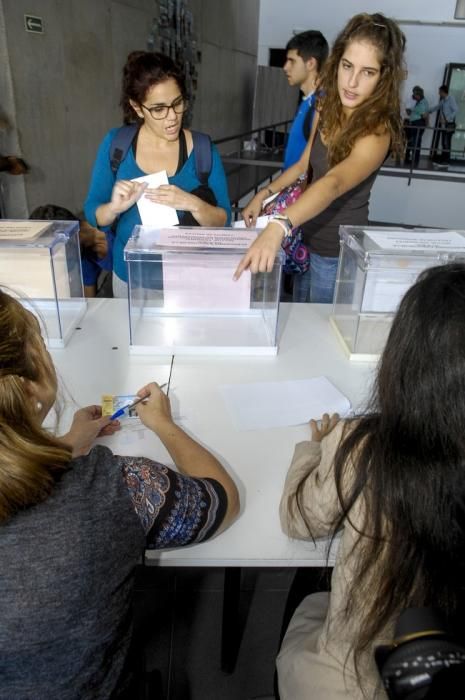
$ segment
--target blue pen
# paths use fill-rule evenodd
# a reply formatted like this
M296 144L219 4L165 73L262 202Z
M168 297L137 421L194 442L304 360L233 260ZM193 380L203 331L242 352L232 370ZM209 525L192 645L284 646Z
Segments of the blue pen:
M110 420L115 420L123 415L126 410L131 409L139 403L144 400L148 398L148 396L143 397L137 399L137 400L132 403L120 408L114 413L110 416ZM160 386L160 389L164 388L167 384L168 383L165 383Z

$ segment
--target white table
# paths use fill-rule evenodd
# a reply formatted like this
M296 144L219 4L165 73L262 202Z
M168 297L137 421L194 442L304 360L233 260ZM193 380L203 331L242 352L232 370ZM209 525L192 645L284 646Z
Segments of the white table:
M184 428L212 451L228 468L238 484L241 497L241 515L226 532L208 542L179 549L147 552L147 562L164 566L217 566L222 567L263 566L326 566L326 542L313 543L292 541L280 531L278 506L285 476L295 443L310 436L306 426L254 431L238 431L232 426L226 407L218 389L221 384L302 379L325 375L350 399L354 408L363 405L371 386L375 364L351 362L346 358L328 322L330 305L281 304L279 327L280 347L277 357L197 357L175 356L170 392L174 415L179 415ZM127 307L125 300L90 300L89 310L65 348L52 351L54 362L67 388L79 406L100 402L103 393L132 394L149 381L166 382L172 356L142 356L129 354ZM144 455L171 464L171 460L155 435L146 430L144 439L127 445L128 435L120 434L105 441L116 453ZM63 422L64 427L76 405L72 406L68 400Z

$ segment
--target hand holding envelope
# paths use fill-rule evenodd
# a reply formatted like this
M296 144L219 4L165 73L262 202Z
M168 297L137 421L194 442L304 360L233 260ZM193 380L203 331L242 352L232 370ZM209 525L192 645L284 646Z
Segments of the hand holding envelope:
M148 188L145 193L145 197L152 202L174 208L175 210L190 211L194 211L199 206L199 197L196 196L174 185L167 184L165 185L161 185L155 189Z
M137 203L142 224L145 225L156 225L158 228L168 226L174 226L180 223L177 214L176 209L170 206L153 201L148 197L144 193ZM168 179L166 171L159 172L137 178L131 181L137 183L144 183L146 189L155 189L163 185L169 185Z
M117 180L113 188L111 198L111 209L114 215L118 215L126 211L138 201L143 194L143 192L147 186L145 183L132 180Z

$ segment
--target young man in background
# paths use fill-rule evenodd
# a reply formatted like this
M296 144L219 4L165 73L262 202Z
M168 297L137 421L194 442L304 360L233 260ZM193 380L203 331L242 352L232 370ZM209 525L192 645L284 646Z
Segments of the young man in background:
M329 45L321 32L314 30L309 30L296 35L291 38L286 47L287 56L283 69L291 86L298 85L303 95L289 132L285 153L284 164L284 169L288 168L298 161L306 145L311 129L311 125L315 108L317 80L322 66L328 55Z

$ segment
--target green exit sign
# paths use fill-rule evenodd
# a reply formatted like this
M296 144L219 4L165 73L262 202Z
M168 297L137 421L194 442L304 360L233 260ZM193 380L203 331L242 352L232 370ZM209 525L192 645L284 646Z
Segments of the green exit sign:
M44 33L43 21L41 17L34 16L28 15L24 15L25 30L28 32L39 33Z

